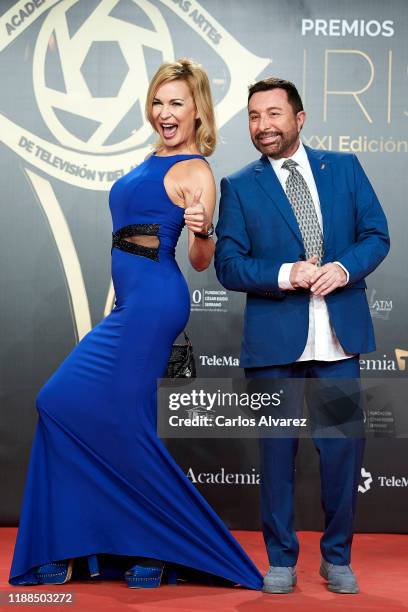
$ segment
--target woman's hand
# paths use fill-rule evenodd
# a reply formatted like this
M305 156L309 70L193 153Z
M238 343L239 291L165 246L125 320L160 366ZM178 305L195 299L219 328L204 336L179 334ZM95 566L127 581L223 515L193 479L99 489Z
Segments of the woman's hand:
M195 190L195 191L193 196L185 209L184 216L185 224L192 232L205 233L208 231L210 224L205 206L200 200L203 190L202 188Z

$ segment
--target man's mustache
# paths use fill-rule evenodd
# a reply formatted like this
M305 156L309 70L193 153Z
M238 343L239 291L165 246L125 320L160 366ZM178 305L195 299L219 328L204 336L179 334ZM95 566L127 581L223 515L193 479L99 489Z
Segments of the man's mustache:
M273 131L263 131L265 132L261 132L256 135L256 139L258 140L262 138L267 137L282 136L282 134L281 132Z

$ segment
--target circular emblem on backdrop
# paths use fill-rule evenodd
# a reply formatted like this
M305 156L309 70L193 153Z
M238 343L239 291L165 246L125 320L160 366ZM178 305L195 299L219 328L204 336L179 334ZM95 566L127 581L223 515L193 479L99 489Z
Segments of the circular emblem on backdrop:
M132 21L119 19L121 0L102 0L95 9L93 2L88 4L77 0L66 0L49 11L39 33L34 52L33 63L33 87L39 110L46 124L59 142L65 146L90 153L110 153L140 146L152 135L152 129L144 117L145 100L150 78L145 53L147 48L159 53L162 61L174 58L171 36L161 12L147 0L133 0L126 5L126 18L133 17ZM130 120L125 124L131 126L126 132L120 129L130 113ZM129 10L133 4L134 16ZM83 12L91 9L89 16Z
M168 0L114 0L49 0L40 4L29 2L34 7L17 31L15 25L7 39L0 39L0 52L10 45L41 17L41 24L35 34L32 85L38 111L53 138L34 133L0 113L0 140L24 160L49 176L84 189L108 191L113 182L141 163L150 150L153 131L143 115L149 81L161 62L174 59L174 31L169 31L166 19L168 12L177 16L179 41L184 43L185 53L194 55L194 47L190 48L189 32L194 32L225 64L229 73L228 87L216 107L218 128L222 126L247 104L244 83L253 81L272 60L255 55L241 44L196 0L185 2ZM15 16L11 9L0 16L0 30L8 27ZM25 50L32 48L30 41Z

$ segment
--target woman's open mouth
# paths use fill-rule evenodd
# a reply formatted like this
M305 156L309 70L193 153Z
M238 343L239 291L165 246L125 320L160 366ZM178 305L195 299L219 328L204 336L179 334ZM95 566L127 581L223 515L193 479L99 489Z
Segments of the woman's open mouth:
M161 125L163 133L164 138L166 139L170 139L174 137L176 133L178 126L177 124L163 123Z

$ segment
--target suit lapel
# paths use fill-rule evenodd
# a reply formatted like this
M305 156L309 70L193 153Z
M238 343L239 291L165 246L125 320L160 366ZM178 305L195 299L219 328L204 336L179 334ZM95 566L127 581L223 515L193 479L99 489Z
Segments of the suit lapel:
M255 176L257 181L260 185L267 197L272 200L285 220L289 227L302 245L304 245L298 225L291 206L283 189L267 157L263 156L255 166Z
M331 220L332 204L331 202L333 190L333 181L332 170L324 151L317 151L305 146L306 151L315 181L318 192L323 222L323 233L324 243L326 246L329 242L331 227Z

